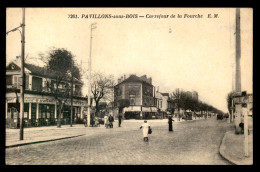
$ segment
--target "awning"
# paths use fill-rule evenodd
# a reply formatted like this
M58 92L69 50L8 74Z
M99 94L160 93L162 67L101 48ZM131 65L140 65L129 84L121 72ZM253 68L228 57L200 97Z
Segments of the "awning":
M157 108L155 107L151 107L151 112L157 112Z
M129 112L137 111L137 112L141 111L141 107L139 106L128 106L130 107L125 107L123 110L123 112L128 112L131 111Z
M151 112L151 108L149 107L142 107L142 112Z

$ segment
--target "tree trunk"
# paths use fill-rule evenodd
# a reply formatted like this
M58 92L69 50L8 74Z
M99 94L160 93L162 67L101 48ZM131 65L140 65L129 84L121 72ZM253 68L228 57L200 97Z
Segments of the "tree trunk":
M57 125L58 128L61 128L61 114L62 116L61 112L62 106L60 102L59 103L60 107L59 105L59 115Z
M95 115L96 117L99 111L99 101L96 101L96 110Z
M179 122L180 120L180 108L178 108L177 119Z

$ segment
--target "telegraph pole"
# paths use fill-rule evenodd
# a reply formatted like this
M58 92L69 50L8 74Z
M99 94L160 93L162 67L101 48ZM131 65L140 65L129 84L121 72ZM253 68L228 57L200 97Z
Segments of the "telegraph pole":
M235 91L237 92L241 92L241 72L240 67L241 51L241 47L240 30L240 8L236 8L236 63L235 86ZM239 133L240 127L239 128L239 124L241 121L241 117L242 113L240 108L236 109L236 113L235 122L236 133Z
M22 25L22 36L21 45L22 43L21 50L21 78L20 95L20 100L21 98L20 103L20 140L23 140L23 134L24 136L23 127L24 110L24 84L25 86L24 77L24 57L25 51L24 53L25 49L25 8L21 9L23 10Z
M73 60L72 58L71 67L71 110L70 123L70 127L72 127L72 123L73 109L73 70L74 68L73 64L74 66Z
M96 23L92 23L91 25L90 40L90 47L89 62L89 69L88 78L89 82L88 89L88 111L87 118L88 126L90 126L90 118L91 102L91 95L90 97L91 93L91 58L92 42L92 30L96 28Z
M240 8L237 8L236 11L236 79L235 83L236 81L235 90L238 92L242 91L241 90L241 72L240 67L241 51L241 47L240 30Z

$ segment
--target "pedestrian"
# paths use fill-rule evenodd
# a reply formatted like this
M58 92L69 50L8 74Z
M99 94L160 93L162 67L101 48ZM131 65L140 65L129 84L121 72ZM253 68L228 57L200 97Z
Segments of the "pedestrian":
M108 118L110 126L110 128L113 128L113 124L114 120L113 116L110 114Z
M172 121L174 121L171 116L168 117L169 131L173 131L172 125Z
M108 118L107 113L104 117L104 124L107 129L108 127L109 122L108 124Z
M90 117L90 124L93 128L94 122L95 124L94 118L94 114L91 114Z
M121 126L122 115L120 114L119 113L118 120L119 123L118 124L120 128Z
M140 128L140 129L143 128L143 133L144 141L147 141L148 143L148 132L151 127L150 124L147 123L147 120L145 120L141 127Z

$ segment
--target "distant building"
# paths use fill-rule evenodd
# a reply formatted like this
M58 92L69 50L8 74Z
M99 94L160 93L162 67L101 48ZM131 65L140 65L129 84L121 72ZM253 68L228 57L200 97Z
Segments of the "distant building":
M118 83L114 88L114 101L116 102L120 100L121 99L128 99L130 102L130 106L123 109L125 119L147 119L151 118L156 115L157 111L155 97L155 89L153 85L152 84L152 78L147 78L146 74L140 77L139 77L135 75L130 75L127 79L125 76L118 79Z
M188 91L186 91L185 94L187 96L190 98L192 98L192 92Z
M169 113L169 115L174 107L173 100L172 102L169 96L169 93L163 93L159 92L159 86L155 94L156 102L157 100L156 106L158 110L158 113L163 117L161 118L167 117L168 113Z
M193 91L192 94L192 98L196 100L198 100L198 92L197 91Z

